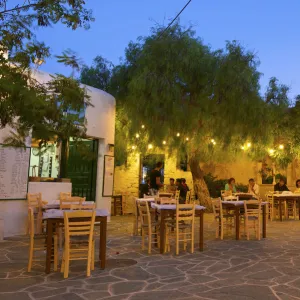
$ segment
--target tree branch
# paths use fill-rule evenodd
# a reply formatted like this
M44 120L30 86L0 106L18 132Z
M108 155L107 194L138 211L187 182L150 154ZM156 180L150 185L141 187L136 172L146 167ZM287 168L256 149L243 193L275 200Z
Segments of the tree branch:
M41 3L38 3L34 4L30 4L22 6L18 6L18 5L14 8L10 9L6 9L6 10L0 12L0 15L8 13L13 11L17 11L25 9L32 7L38 6Z

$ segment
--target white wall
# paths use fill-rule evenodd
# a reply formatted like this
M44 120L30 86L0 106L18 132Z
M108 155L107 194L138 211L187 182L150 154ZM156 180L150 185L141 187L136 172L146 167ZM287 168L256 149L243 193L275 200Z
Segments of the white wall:
M114 144L115 124L115 99L110 95L100 90L86 86L88 93L91 97L91 102L94 107L88 107L86 111L87 127L87 132L88 136L99 139L99 150L96 191L96 202L97 208L107 208L110 212L110 197L102 197L103 174L104 154L114 155L109 150L108 144ZM8 236L25 233L26 228L26 224L27 204L25 200L6 200L4 201L0 201L0 219L4 219L4 236ZM51 78L50 74L40 71L34 71L33 75L39 82L44 83L48 82ZM8 127L4 129L0 130L0 143L3 143L4 138L8 135L10 130ZM26 142L27 146L31 147L31 137L29 137Z

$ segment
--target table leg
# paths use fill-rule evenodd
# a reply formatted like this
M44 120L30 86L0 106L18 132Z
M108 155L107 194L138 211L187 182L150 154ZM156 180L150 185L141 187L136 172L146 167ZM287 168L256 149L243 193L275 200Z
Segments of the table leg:
M263 238L266 238L266 234L267 218L267 205L264 205L263 208Z
M236 222L235 221L236 225L235 223L236 227L236 240L239 240L240 238L240 207L237 207L236 205L235 210L235 216Z
M139 215L138 204L139 203L135 202L135 220L134 231L134 235L136 235L137 237L138 233L138 227Z
M50 273L51 267L51 261L52 249L53 231L53 221L49 219L47 219L47 235L46 244L47 242L46 249L46 266L45 273L48 274Z
M278 199L279 203L279 213L280 221L282 222L283 221L282 218L282 199Z
M116 216L117 212L116 204L116 200L114 197L114 216Z
M203 229L204 225L204 211L202 210L200 210L200 219L199 223L200 221L199 236L199 250L202 251L204 250L204 227Z
M100 223L100 237L99 250L100 269L105 269L106 263L106 242L107 224L107 217L103 217Z
M161 219L160 228L160 253L162 254L164 253L165 241L165 210L160 210Z

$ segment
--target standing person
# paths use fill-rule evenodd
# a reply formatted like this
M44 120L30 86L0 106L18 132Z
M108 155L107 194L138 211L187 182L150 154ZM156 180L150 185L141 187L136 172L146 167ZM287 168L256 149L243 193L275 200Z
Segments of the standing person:
M235 180L234 178L230 178L228 181L228 182L225 186L225 191L228 192L235 193L237 192L235 184Z
M288 186L287 188L285 180L282 176L279 181L274 187L274 191L278 191L280 192L285 191L289 191Z
M258 199L259 197L259 185L255 183L254 179L252 177L250 180L249 178L248 193L249 193L253 195L253 197Z
M182 178L181 183L184 188L186 191L186 192L190 190L187 184L186 183L186 179L184 178Z
M170 178L170 183L167 187L167 192L170 193L175 194L176 190L177 190L177 186L176 186L174 178Z
M176 182L177 190L181 191L180 192L179 199L179 203L182 204L184 204L186 199L186 195L187 191L186 190L183 186L182 183L182 179L176 179Z
M162 162L158 162L156 165L156 168L151 171L150 176L150 192L152 195L156 195L160 187L164 186L163 185L160 180L161 180L161 172L160 172L162 168Z

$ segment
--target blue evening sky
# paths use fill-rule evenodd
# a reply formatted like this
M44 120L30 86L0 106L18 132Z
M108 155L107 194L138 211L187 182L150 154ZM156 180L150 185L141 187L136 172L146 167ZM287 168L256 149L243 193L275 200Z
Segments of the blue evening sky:
M193 0L180 17L182 25L194 25L197 35L214 49L224 47L226 40L238 40L247 48L256 52L261 62L259 69L263 74L261 81L262 91L264 91L270 77L274 76L291 87L291 97L300 93L300 81L299 77L300 61L300 28L299 24L300 0ZM167 25L172 18L178 13L188 0L87 0L88 7L92 9L96 20L88 31L81 29L73 31L61 25L57 25L50 29L38 29L38 38L45 41L51 48L54 53L58 54L67 48L74 49L86 64L90 64L96 55L101 55L116 64L124 54L124 50L130 40L136 40L137 37L149 34L151 26L157 23ZM52 60L41 66L43 70L52 73L60 72L68 75L71 71Z

